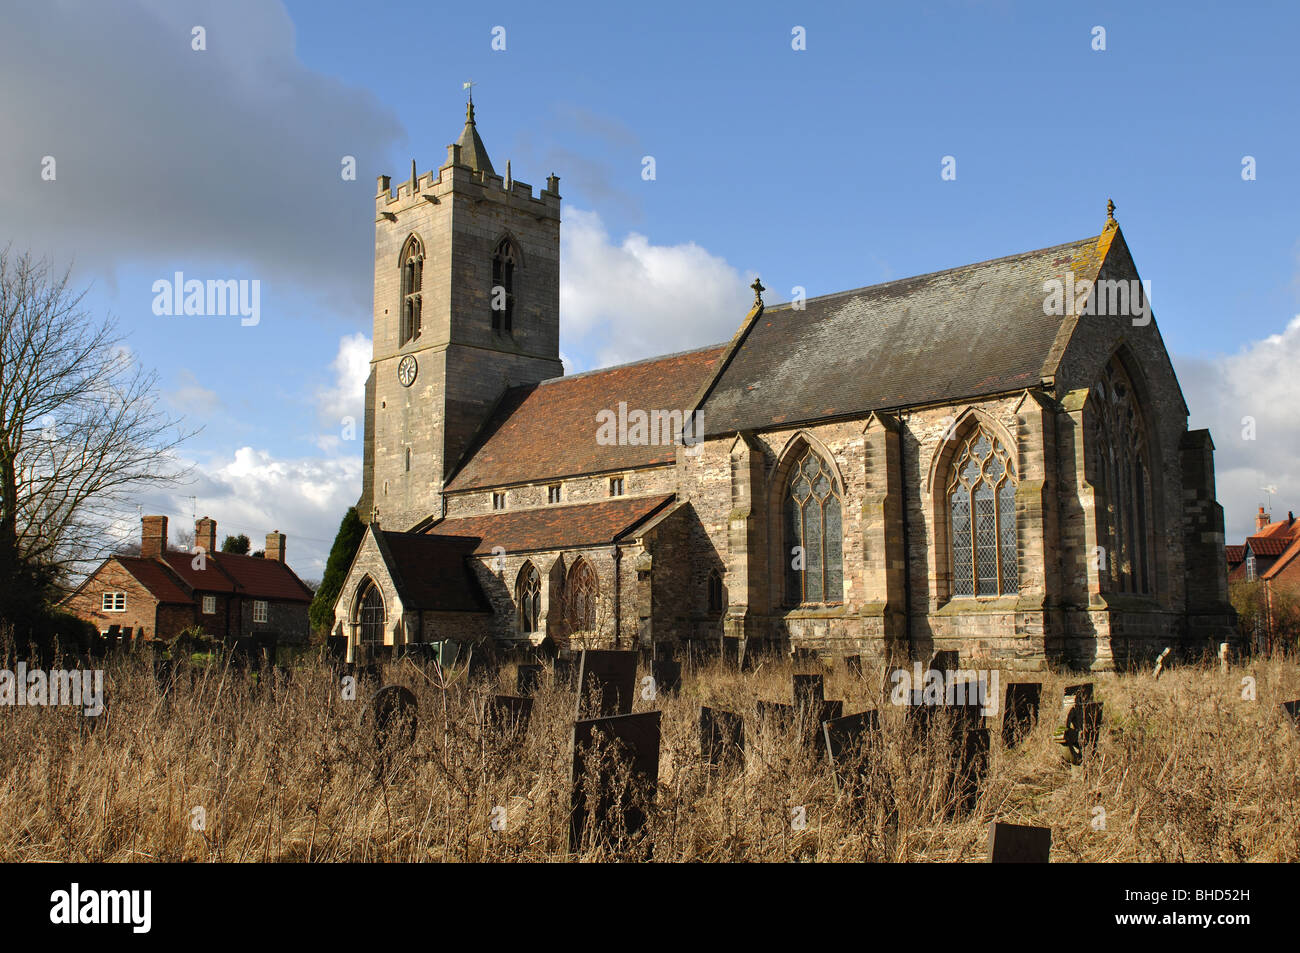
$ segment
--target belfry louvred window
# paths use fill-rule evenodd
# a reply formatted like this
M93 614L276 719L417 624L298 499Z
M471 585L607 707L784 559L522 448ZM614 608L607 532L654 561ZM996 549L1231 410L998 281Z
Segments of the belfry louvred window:
M404 246L401 258L401 296L400 345L404 345L420 336L422 325L421 303L423 249L418 237L411 235Z
M491 298L492 328L495 332L512 333L515 296L514 280L518 256L512 242L507 238L499 241L493 257Z
M831 469L809 446L803 452L788 479L783 503L787 602L794 605L813 603L840 603L843 598L842 514L841 489Z
M950 524L952 591L953 596L992 596L1016 593L1019 589L1015 497L1017 481L1014 466L1005 447L981 424L964 439L950 466L947 490Z

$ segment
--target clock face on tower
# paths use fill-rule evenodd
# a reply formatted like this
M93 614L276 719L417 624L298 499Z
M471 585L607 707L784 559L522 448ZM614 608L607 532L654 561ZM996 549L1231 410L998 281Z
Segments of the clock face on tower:
M418 366L417 361L414 355L406 355L400 362L397 371L398 380L404 387L410 387L415 381L418 371Z

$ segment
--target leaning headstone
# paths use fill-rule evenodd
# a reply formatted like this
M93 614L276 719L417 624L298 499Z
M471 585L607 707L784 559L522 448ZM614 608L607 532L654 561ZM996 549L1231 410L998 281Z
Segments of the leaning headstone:
M1171 647L1166 647L1160 654L1157 659L1153 674L1155 680L1158 680L1165 669L1167 665L1167 661L1172 651Z
M562 690L573 690L576 683L576 668L572 659L562 658L556 658L553 662L552 671L555 685Z
M744 733L743 720L739 714L719 709L701 706L699 720L699 730L701 754L702 759L706 764L717 766L740 760L744 752Z
M1076 702L1067 712L1065 725L1060 733L1059 742L1065 747L1068 758L1074 764L1082 763L1084 753L1094 751L1098 740L1103 716L1103 704L1092 702Z
M668 660L657 660L652 663L652 672L657 693L674 694L681 690L682 672L681 663Z
M541 664L521 664L517 666L516 685L516 694L520 696L527 696L531 695L540 688L543 669Z
M1048 863L1050 859L1051 828L1011 824L994 821L989 826L989 852L988 859L990 863Z
M631 714L636 682L637 653L633 651L601 650L583 650L579 662L579 691L576 716L604 717Z
M863 747L869 732L879 732L879 713L875 710L868 710L857 714L824 720L822 724L822 738L828 758L831 764L836 790L840 792L859 790L861 780L866 768Z
M645 808L656 792L658 779L661 711L653 711L574 721L572 737L570 851L577 854L585 840L611 842L620 847L644 831L647 819ZM614 750L590 764L598 737ZM629 771L630 788L621 784L619 768L625 765ZM591 791L589 781L594 781L595 791Z
M1063 714L1068 714L1069 709L1078 702L1090 702L1093 697L1093 683L1083 683L1078 685L1066 686L1063 692L1063 704L1062 708Z
M391 745L408 745L414 743L418 721L418 704L415 696L407 687L396 685L381 687L372 698L371 707L374 718L374 737L377 748L382 751Z
M1012 683L1007 686L1003 716L1002 734L1005 747L1012 748L1030 731L1037 720L1041 695L1041 683Z
M524 697L504 695L495 695L488 698L484 711L484 723L487 728L509 734L521 736L526 733L530 722L534 701L531 697Z
M737 637L727 637L725 636L721 638L721 655L724 666L731 668L738 668L740 659L740 639Z
M793 674L792 679L792 692L794 705L799 708L807 708L811 710L818 710L824 700L824 677L819 674Z

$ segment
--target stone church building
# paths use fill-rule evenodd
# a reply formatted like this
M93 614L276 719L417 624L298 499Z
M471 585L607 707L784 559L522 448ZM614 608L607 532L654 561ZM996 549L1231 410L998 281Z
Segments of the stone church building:
M540 191L495 170L476 128L473 105L443 167L396 185L381 175L376 199L373 355L366 393L364 489L359 508L370 524L336 606L334 630L356 644L456 640L629 648L657 642L721 638L877 660L927 659L940 649L1015 670L1067 665L1101 670L1152 656L1168 645L1192 652L1230 638L1222 509L1216 502L1211 435L1187 429L1188 409L1111 205L1101 233L1056 246L784 305L765 305L756 280L754 304L728 343L565 377L559 355L560 208L556 176Z

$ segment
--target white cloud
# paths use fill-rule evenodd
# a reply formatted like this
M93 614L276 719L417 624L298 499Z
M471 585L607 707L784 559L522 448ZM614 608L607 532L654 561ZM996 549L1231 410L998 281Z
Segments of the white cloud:
M364 392L372 351L371 340L363 332L341 337L336 355L331 365L334 376L333 383L318 394L318 404L321 415L333 425L340 425L342 418L351 417L356 421L359 433L364 407Z
M695 243L657 245L634 231L615 244L598 214L569 208L562 231L560 308L566 353L586 357L588 366L605 366L729 340L747 313L750 303L745 274Z
M1190 427L1209 427L1215 444L1217 498L1225 511L1225 526L1228 543L1239 543L1253 530L1256 507L1270 503L1261 487L1272 485L1278 488L1271 502L1274 518L1284 518L1287 511L1300 509L1300 315L1295 316L1282 332L1250 343L1236 354L1210 359L1179 359L1175 365L1191 412ZM1248 418L1253 418L1254 438L1250 439Z

